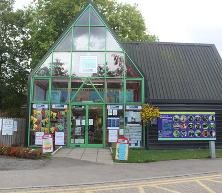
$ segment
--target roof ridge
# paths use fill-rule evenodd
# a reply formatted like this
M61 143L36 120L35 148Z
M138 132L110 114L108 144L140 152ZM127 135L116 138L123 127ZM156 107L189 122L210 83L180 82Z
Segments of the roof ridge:
M210 46L210 47L214 46L213 42L212 44L208 43L191 43L175 42L146 42L134 41L136 42L132 41L134 42L121 42L121 44L148 44L153 45L151 44L162 45L176 45L187 46L191 45L189 46Z

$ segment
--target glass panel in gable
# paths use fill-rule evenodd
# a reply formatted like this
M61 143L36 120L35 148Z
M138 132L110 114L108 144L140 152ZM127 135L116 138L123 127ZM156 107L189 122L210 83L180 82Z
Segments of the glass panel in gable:
M118 43L109 31L107 29L106 40L106 50L111 51L122 51L122 50Z
M72 35L71 30L61 41L57 46L54 51L62 52L67 51L71 51L72 37Z
M132 78L141 78L143 77L139 71L133 63L129 58L130 57L126 56L126 70L127 68L126 76Z
M89 8L83 12L82 15L80 15L77 22L76 22L75 26L84 26L82 25L87 26L89 25Z
M90 10L90 25L93 26L91 25L98 26L106 26L104 24L96 13L92 7Z
M142 102L142 82L139 80L127 80L126 83L126 102Z
M73 34L74 36L73 44L74 42L73 49L76 50L88 50L89 33L89 28L87 27L76 27L75 26Z
M89 49L92 50L96 50L100 51L101 50L105 50L105 36L106 28L104 27L90 27L90 38Z
M71 52L53 52L53 56L52 71L52 76L68 76L70 75L71 63Z
M106 61L107 65L106 76L111 77L120 77L125 75L125 63L124 54L119 52L109 52L111 53L106 53Z
M72 76L83 77L100 77L105 75L105 53L101 52L89 52L91 53L83 52L73 52L72 63L72 70L71 74Z
M38 76L50 76L51 73L50 73L52 61L52 55L51 53L42 64L36 72L35 74Z

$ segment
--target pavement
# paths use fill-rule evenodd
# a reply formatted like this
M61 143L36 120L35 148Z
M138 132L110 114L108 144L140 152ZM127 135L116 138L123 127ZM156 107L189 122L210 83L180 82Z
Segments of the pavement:
M23 188L63 187L79 185L91 185L107 183L121 183L134 181L153 180L169 178L185 177L189 178L198 175L215 174L222 174L222 159L182 160L175 160L138 164L108 163L104 163L93 161L82 160L86 156L82 155L89 150L79 153L79 158L72 158L64 156L66 154L70 156L73 154L67 151L68 152L62 152L49 159L41 160L36 160L32 163L25 160L10 158L0 158L0 192L5 192L11 190ZM2 162L11 164L13 162L12 167L8 166L5 170L1 170L1 166ZM101 150L97 150L99 156ZM98 156L95 160L99 160ZM23 167L19 166L23 163ZM26 162L26 165L22 162ZM14 166L16 165L18 169Z
M72 149L66 148L61 148L52 156L55 157L66 158L70 158L78 160L87 161L97 163L109 164L113 164L113 162L111 154L109 149L101 148L76 148Z

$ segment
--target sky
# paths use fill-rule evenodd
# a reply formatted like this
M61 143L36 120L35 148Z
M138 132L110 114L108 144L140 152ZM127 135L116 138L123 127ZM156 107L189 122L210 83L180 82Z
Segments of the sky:
M119 2L132 4L137 4L138 8L143 16L145 21L148 32L157 36L160 42L171 42L194 43L200 43L215 44L221 56L222 56L222 0L116 0ZM15 7L17 8L21 8L29 4L32 0L16 0Z

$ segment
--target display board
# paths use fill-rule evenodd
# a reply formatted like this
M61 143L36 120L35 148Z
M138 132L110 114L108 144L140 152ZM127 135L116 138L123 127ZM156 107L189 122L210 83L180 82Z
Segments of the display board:
M122 137L117 140L116 149L116 154L115 159L118 160L128 160L128 159L129 143L127 138L123 137Z
M216 133L215 116L215 112L160 112L160 117L158 121L158 140L216 140Z

